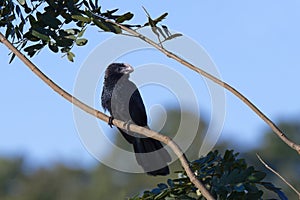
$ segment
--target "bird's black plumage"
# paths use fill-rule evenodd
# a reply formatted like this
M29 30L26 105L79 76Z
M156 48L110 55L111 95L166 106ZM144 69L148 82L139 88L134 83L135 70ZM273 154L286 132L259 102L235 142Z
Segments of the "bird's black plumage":
M129 75L134 69L129 65L121 63L113 63L108 66L105 73L104 84L101 99L102 107L110 112L111 117L130 123L133 123L140 126L147 127L147 117L145 107L139 91L134 83L129 80ZM139 135L119 128L119 130L126 140L133 145L134 150L137 162L150 175L165 175L169 174L169 169L167 163L171 161L170 155L169 155L160 142L151 138L143 137Z

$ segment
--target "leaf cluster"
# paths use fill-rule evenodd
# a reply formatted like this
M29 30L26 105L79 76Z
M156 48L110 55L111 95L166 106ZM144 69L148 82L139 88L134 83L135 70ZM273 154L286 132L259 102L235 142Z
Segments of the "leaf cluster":
M93 1L89 0L67 0L63 1L55 0L31 0L29 5L25 0L12 1L14 0L2 0L0 3L0 28L6 29L5 32L5 37L18 45L19 50L23 49L31 58L43 48L47 46L52 52L56 53L60 52L66 55L69 60L72 61L75 55L70 51L74 45L79 46L84 46L89 41L83 37L85 31L89 25L96 26L105 31L112 32L117 34L121 33L121 29L115 25L106 22L106 19L114 20L120 24L133 18L133 14L129 12L120 15L116 14L119 9L109 10L102 12L97 0Z
M168 40L169 40L182 36L182 34L178 33L173 34L171 33L166 25L163 25L159 26L158 24L162 21L167 17L168 13L164 13L160 16L154 19L153 20L147 10L143 7L144 10L147 16L148 20L149 21L144 24L144 28L146 26L150 26L152 30L152 31L157 37L159 41L160 45L162 45L162 43ZM161 36L163 39L165 40L161 40Z
M269 190L275 192L280 199L285 200L287 198L280 188L275 187L272 183L263 181L266 176L266 173L257 170L252 166L248 166L244 159L237 158L239 153L234 153L233 150L227 150L223 156L217 151L210 152L207 156L201 158L190 163L190 165L196 176L207 188L216 199L253 199L251 200L262 199L263 193L263 189ZM196 200L205 199L197 188L191 183L184 170L176 172L179 178L173 179L168 179L167 183L159 183L156 188L149 190L143 192L142 196L135 196L129 200L147 200L153 199L157 200L161 199L172 200L182 199L191 200Z
M32 57L45 47L48 47L53 53L63 53L70 61L74 61L75 54L71 51L74 46L85 46L89 40L83 37L84 33L89 26L94 26L105 32L110 32L116 34L123 33L120 27L110 22L109 20L130 28L135 28L137 29L149 26L158 38L161 45L165 41L181 36L179 33L172 34L165 25L158 26L166 17L169 13L165 13L154 19L151 18L148 12L144 9L147 14L148 21L144 25L128 24L127 22L131 20L134 16L130 11L123 14L117 14L118 9L102 11L101 7L98 3L98 0L66 0L62 1L58 0L0 0L0 30L5 28L5 37L15 44L19 50L24 50L28 56ZM15 55L12 55L10 62L13 60Z

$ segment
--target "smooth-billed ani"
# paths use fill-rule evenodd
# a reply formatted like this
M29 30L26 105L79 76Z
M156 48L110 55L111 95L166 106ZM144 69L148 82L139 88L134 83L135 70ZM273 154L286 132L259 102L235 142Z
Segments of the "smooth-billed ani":
M134 71L130 65L121 63L112 63L107 68L105 72L104 83L101 99L104 110L108 110L111 115L111 119L115 118L125 122L134 124L148 128L147 123L147 117L145 107L139 91L134 83L129 80L129 74ZM121 133L128 142L132 144L137 162L141 166L147 174L156 176L157 175L165 175L169 174L169 169L167 163L171 161L171 158L167 151L165 150L160 142L154 139L146 137L143 137L138 134L118 128Z

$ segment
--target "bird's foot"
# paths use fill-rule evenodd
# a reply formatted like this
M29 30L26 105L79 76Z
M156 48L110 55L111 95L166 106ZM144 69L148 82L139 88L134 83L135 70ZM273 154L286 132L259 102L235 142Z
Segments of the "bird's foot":
M135 123L131 120L127 120L129 121L125 122L123 126L124 129L124 131L125 129L128 134L130 130L128 129L130 129L130 125Z
M112 129L114 117L110 116L112 117L109 117L108 124Z

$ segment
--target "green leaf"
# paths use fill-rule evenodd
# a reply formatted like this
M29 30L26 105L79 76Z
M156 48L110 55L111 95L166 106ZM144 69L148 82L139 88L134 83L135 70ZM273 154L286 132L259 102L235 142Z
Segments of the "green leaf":
M167 26L163 25L162 26L162 27L165 33L168 37L172 35L171 34L170 31L169 31Z
M258 182L265 178L266 174L266 173L258 171L256 172L255 172L248 177L248 180L252 182Z
M64 53L66 53L70 51L72 49L69 47L63 47L62 49L61 47L61 52Z
M25 38L31 41L35 42L40 40L40 39L32 35L30 31L24 34L24 38Z
M244 199L263 199L261 198L263 194L263 191L258 191L254 193L248 193L246 194L246 198Z
M16 26L15 29L15 33L18 39L21 40L22 38L21 31L20 31L18 26Z
M159 183L157 186L162 190L167 189L169 187L167 185L163 183Z
M155 196L154 200L157 200L164 199L164 197L166 197L169 193L169 191L167 190L165 190L159 194L156 196Z
M132 18L134 15L132 13L128 12L123 15L117 18L116 21L118 23L124 23L122 22L127 21L131 19L132 19Z
M10 23L8 23L6 29L5 33L5 37L8 38L10 35L12 38L14 31L14 29L12 24Z
M151 194L152 193L156 195L160 194L161 193L161 189L159 188L155 188L151 190Z
M148 22L143 26L146 26L151 25L149 26L153 28L154 27L156 27L156 25L154 21L151 17L147 10L143 7L142 7L144 10L148 18ZM156 35L158 33L155 33L157 31L152 30Z
M27 3L26 2L25 0L18 0L19 4L23 6Z
M176 200L176 198L174 197L165 197L165 200Z
M61 16L65 19L65 22L63 23L67 24L71 22L72 21L73 21L71 14L67 13L68 12L63 12L62 14L61 12Z
M6 19L11 22L16 19L16 16L13 14L11 15Z
M106 26L107 25L102 22L102 21L94 19L93 22L94 24L100 28L105 31L110 31L110 29Z
M64 47L72 46L74 41L74 40L63 37L59 37L55 39L57 46Z
M186 195L192 199L192 200L200 198L199 197L195 192L191 192Z
M63 30L68 34L75 35L76 34L81 31L79 29L71 28L73 29L69 29Z
M34 44L36 45L32 45L25 48L24 51L29 52L30 51L39 50L45 46L42 44Z
M272 183L266 182L262 182L261 184L267 189L272 191L276 193L279 197L281 200L288 200L288 199L284 193L282 192L280 188L275 187Z
M53 51L55 53L57 53L59 50L56 44L57 43L51 42L49 42L48 45L49 49Z
M177 34L174 34L166 38L165 41L173 39L179 37L183 36L183 35L179 33L175 33Z
M32 15L30 15L28 16L31 27L34 27L37 21L36 20Z
M112 32L118 34L120 34L122 31L119 27L110 23L106 22L102 20L95 20L97 19L93 20L94 24L103 30L107 32Z
M78 46L83 46L89 41L87 39L81 38L82 39L78 39L77 38L76 43Z
M34 44L36 45L29 46L24 49L25 53L26 51L31 58L36 52L37 52L45 46L44 44Z
M76 40L76 36L72 35L68 35L64 37L68 39Z
M10 60L9 59L9 64L13 61L16 55L16 54L13 53Z
M117 34L123 33L122 32L121 28L115 25L110 24L111 30L111 32L113 32Z
M67 53L67 57L69 61L74 62L74 60L75 54L70 51L68 52Z
M56 13L54 12L46 12L42 14L38 12L37 13L37 18L39 22L43 22L44 26L49 26L49 27L54 29L58 29L61 24L62 24L60 20L56 18Z
M165 13L163 14L159 17L154 20L154 21L156 24L161 21L165 19L168 14L169 13Z
M72 18L78 20L82 22L89 23L91 22L91 19L90 18L79 15L72 15Z
M167 183L172 189L174 187L174 183L172 179L168 179L167 182Z
M234 160L233 150L226 150L226 151L223 158L225 161L230 161Z
M80 37L84 36L83 35L86 30L86 28L83 29L79 32L77 36Z
M156 25L164 19L165 19L168 14L169 13L165 13L163 14L159 17L153 20L150 16L148 12L147 12L145 8L144 9L147 14L148 18L148 22L144 24L146 25L143 26L148 26L150 25L152 27L156 27Z
M44 41L48 41L47 42L50 40L49 36L43 34L35 30L32 30L32 35Z
M31 8L29 8L27 4L24 5L25 11L25 13L28 14L32 11Z
M37 18L36 23L36 27L40 28L43 27L41 28L48 26L44 23L43 14L39 12L36 12L36 20Z
M160 35L164 36L162 37L166 39L167 37L166 36L160 27L156 27L157 30L159 31Z
M92 1L90 0L89 1L89 3L92 9L94 10L96 7ZM96 0L96 1L97 1L98 0Z
M110 19L115 19L113 18L117 17L112 14L116 12L120 9L115 9L111 10L107 10L106 13L102 13L102 15Z
M28 41L26 40L24 41L23 41L20 49L23 49L26 45Z
M22 21L26 21L24 19L19 5L16 5L16 12L19 17L20 17Z
M234 190L238 192L242 192L245 191L245 186L241 183L238 184L234 186Z
M152 32L158 36L156 37L159 37L159 33L157 31L157 27L151 27Z
M79 21L75 24L79 27L84 27L86 23L81 21Z
M149 16L148 18L148 25L149 23L151 27L156 27L156 22L155 24L154 20L152 20Z
M83 0L83 3L85 7L86 7L89 11L90 7L87 1L85 0Z

